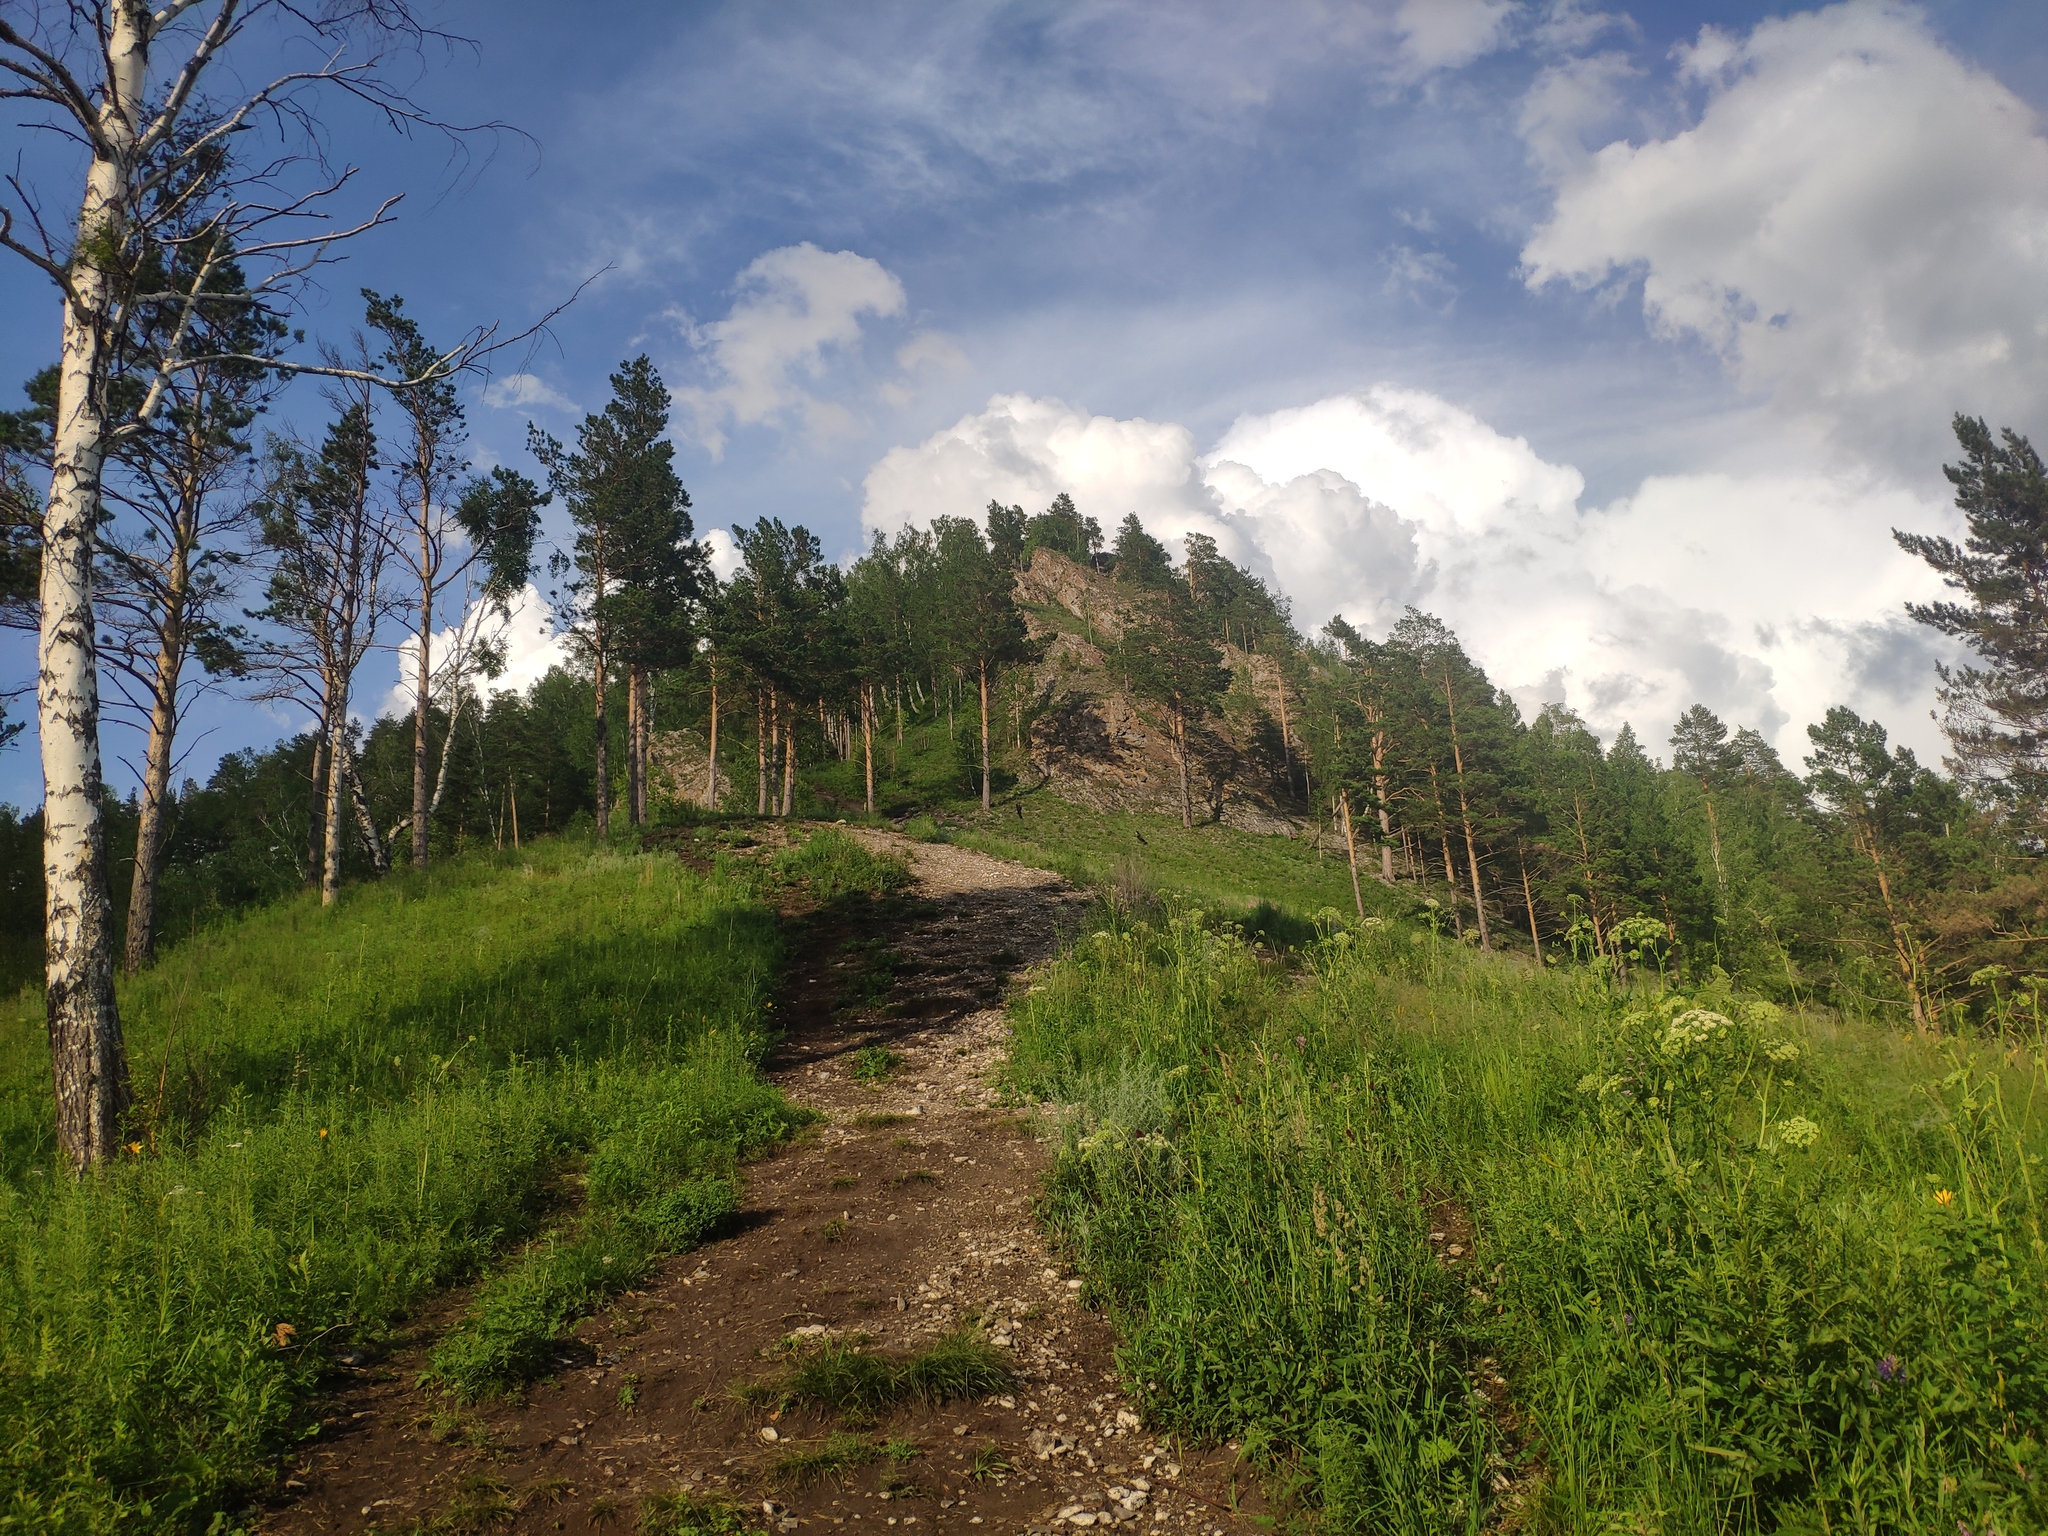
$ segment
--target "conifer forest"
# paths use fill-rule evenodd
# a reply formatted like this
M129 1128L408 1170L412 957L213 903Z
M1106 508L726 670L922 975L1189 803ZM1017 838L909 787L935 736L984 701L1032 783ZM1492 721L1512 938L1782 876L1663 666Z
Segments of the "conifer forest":
M352 136L439 146L462 186L526 130L469 121L431 98L464 43L411 0L0 4L0 97L64 152L11 176L0 226L24 366L0 423L0 766L33 784L0 825L0 1533L857 1535L886 1525L1041 1536L1116 1524L1173 1535L2048 1532L2048 483L2027 415L1950 401L1923 423L1923 517L1854 532L1908 595L1871 619L1913 675L1789 717L1771 693L1608 687L1509 647L1449 556L1339 609L1254 524L1282 493L1365 497L1329 468L1220 500L1254 460L1244 421L1192 466L1223 512L1177 519L1097 469L1159 423L1094 417L1064 460L975 443L1057 401L1010 395L927 442L932 492L874 513L913 451L878 459L861 520L824 492L858 412L818 394L834 346L906 311L903 284L876 262L794 241L743 268L726 321L681 320L677 348L601 307L643 271L621 256L485 315L382 252L400 188ZM1759 92L1786 28L1859 25L1936 46L1927 19L1853 2L1739 42ZM1391 562L1424 522L1362 499L1313 535ZM1422 31L1360 8L1400 67L1375 89L1423 92ZM738 350L816 320L764 384ZM534 370L602 347L573 405ZM1451 280L1408 247L1385 291ZM918 338L866 402L908 400ZM1482 59L1543 8L1503 7Z

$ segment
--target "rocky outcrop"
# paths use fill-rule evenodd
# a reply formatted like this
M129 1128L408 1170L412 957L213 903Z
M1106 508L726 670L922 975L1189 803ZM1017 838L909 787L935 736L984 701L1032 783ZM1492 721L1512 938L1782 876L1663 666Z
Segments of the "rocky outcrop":
M1033 635L1045 644L1044 658L1035 670L1028 748L1030 770L1060 797L1099 811L1134 810L1179 815L1179 766L1165 719L1129 696L1114 673L1114 649L1140 600L1113 580L1043 548L1018 578L1017 595ZM1269 660L1225 647L1225 659L1237 680L1223 712L1192 732L1190 774L1197 818L1262 833L1290 833L1298 825L1288 806L1279 729L1270 712L1276 702L1277 672Z

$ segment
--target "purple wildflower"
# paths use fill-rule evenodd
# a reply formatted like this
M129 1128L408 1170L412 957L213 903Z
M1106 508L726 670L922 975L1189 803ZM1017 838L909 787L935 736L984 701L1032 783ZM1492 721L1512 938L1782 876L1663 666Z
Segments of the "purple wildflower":
M1902 1371L1901 1363L1895 1355L1888 1354L1877 1362L1877 1373L1881 1382L1888 1383L1895 1381L1900 1375Z

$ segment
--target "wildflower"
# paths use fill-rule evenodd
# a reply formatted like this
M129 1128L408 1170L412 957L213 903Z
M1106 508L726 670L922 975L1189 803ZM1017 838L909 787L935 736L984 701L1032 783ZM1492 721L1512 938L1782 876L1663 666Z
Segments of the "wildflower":
M138 1141L127 1144L126 1151L132 1155L140 1155L143 1150L143 1143Z
M274 1334L275 1345L279 1348L284 1348L288 1346L295 1335L296 1331L295 1327L288 1323L281 1322L275 1325Z
M1937 1203L1945 1207L1951 1206L1954 1198L1953 1192L1945 1188L1935 1190L1934 1197Z
M1812 1146L1818 1139L1821 1133L1817 1124L1802 1116L1795 1116L1780 1127L1779 1136L1785 1146L1804 1149Z
M323 1127L318 1130L318 1138L323 1139L328 1138L328 1129Z
M1876 1368L1881 1383L1889 1383L1895 1381L1902 1372L1901 1363L1895 1355L1888 1354L1878 1361Z
M1306 1049L1307 1041L1305 1035L1298 1035L1294 1038L1298 1049Z

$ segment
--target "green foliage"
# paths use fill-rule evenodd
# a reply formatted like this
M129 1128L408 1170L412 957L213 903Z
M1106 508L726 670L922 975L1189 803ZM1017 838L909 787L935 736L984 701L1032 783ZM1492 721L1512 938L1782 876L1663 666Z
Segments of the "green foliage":
M856 893L878 898L898 892L912 882L907 864L892 855L874 853L860 840L831 826L819 829L799 843L777 852L770 861L770 869L783 878L802 881L815 899L827 903Z
M779 1486L799 1488L840 1476L881 1459L885 1452L885 1447L864 1436L843 1430L834 1432L820 1445L788 1449L782 1452L771 1465L771 1476Z
M908 1356L887 1356L851 1339L832 1339L803 1350L778 1379L738 1386L734 1394L749 1404L784 1411L803 1405L872 1417L908 1401L932 1407L959 1398L1002 1392L1015 1384L1015 1375L1004 1352L969 1332L948 1334L926 1349Z
M638 1528L642 1536L767 1536L753 1513L727 1500L707 1497L688 1489L665 1494L650 1495L642 1500Z
M882 1046L873 1045L860 1048L854 1054L851 1072L855 1080L865 1084L876 1085L886 1080L901 1063L900 1055Z
M1775 1531L2041 1528L2048 1364L2034 1345L2048 1321L2048 1265L2039 1177L2048 1064L2038 1054L1940 1052L1859 1026L1806 1019L1726 988L1625 995L1582 973L1542 975L1394 927L1324 924L1293 978L1258 964L1240 939L1189 916L1090 937L1013 1007L1015 1087L1077 1105L1065 1126L1047 1210L1091 1285L1124 1319L1123 1372L1166 1428L1241 1441L1252 1454L1303 1472L1330 1528L1424 1532L1504 1519L1511 1487L1535 1528ZM1430 1237L1447 1204L1466 1213L1477 1235L1454 1266ZM1510 1433L1492 1362L1498 1361L1521 1428Z
M23 998L0 1060L0 1139L7 1179L0 1189L0 1488L0 1531L193 1530L271 1478L276 1456L304 1436L308 1395L336 1351L374 1339L410 1306L544 1228L561 1182L581 1166L593 1187L589 1221L540 1241L484 1292L510 1359L615 1285L612 1276L716 1220L722 1180L738 1157L787 1133L794 1112L756 1073L761 1010L778 958L773 920L741 892L668 864L555 841L507 857L480 856L351 891L334 912L300 897L201 932L120 990L141 1102L136 1151L96 1181L74 1182L54 1169L38 998Z

